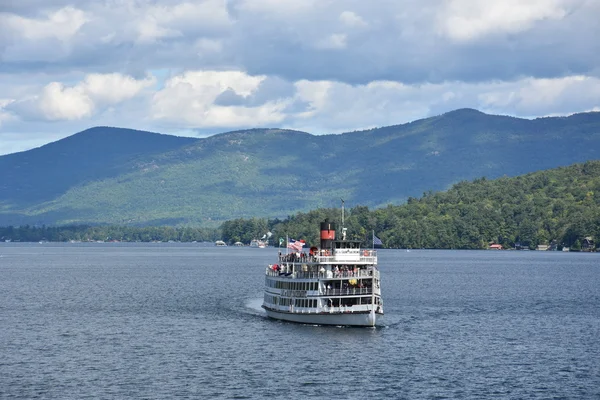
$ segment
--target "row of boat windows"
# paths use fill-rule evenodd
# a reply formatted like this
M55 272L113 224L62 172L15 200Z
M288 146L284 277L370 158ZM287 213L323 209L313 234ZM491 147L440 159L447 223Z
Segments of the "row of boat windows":
M273 288L289 290L307 290L305 291L314 290L314 291L318 290L318 282L287 282L277 281L266 279L266 286Z
M327 306L332 307L350 307L354 305L368 305L373 304L382 305L382 300L378 297L347 297L343 298L333 298L327 299Z
M281 298L265 294L264 298L265 302L270 304L284 306L288 306L293 304L296 307L309 307L316 308L318 303L318 299L299 299Z
M327 299L327 306L332 307L350 307L354 305L366 305L373 304L382 305L383 302L381 298L377 297L374 298L370 297L353 297L351 298L333 298ZM264 298L265 303L282 306L288 306L293 305L296 307L309 307L316 308L318 304L318 299L300 299L282 298L274 296L265 293Z

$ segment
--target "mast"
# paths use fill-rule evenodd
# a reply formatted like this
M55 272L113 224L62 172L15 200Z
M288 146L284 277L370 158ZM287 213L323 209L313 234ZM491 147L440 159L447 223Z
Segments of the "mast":
M344 205L345 201L342 199L341 198L342 208L342 230L344 227Z
M346 232L347 230L344 225L344 216L345 218L344 205L345 202L342 198L341 200L342 204L342 217L341 224L342 230L341 228L342 234L342 240L345 241L346 239Z

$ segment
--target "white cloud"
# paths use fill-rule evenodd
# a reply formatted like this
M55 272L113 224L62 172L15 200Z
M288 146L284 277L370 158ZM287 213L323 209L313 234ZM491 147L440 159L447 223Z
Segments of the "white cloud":
M561 0L505 0L499 1L477 0L451 0L442 8L439 16L442 31L451 38L459 41L476 39L487 34L502 33L517 33L531 28L534 23L546 19L562 19L567 13L565 1Z
M97 111L98 107L117 104L135 96L143 89L153 84L155 80L151 77L139 80L119 74L90 74L82 81L72 86L68 86L60 82L52 82L43 87L40 92L32 95L27 95L8 104L8 108L24 119L44 119L49 121L72 120L77 120L90 117Z
M306 110L298 115L301 118L310 118L323 111L330 101L329 95L331 89L334 84L333 82L325 81L309 81L303 80L296 83L297 95L300 100L305 102L309 105Z
M547 115L554 115L587 111L592 111L600 105L600 78L585 76L569 76L564 78L544 79L527 78L516 82L498 83L492 84L489 90L479 94L479 106L491 112L499 112L524 116Z
M364 85L351 85L339 82L317 82L301 81L296 84L298 89L298 98L310 104L306 112L297 114L297 119L292 121L292 125L298 128L314 124L325 127L325 132L341 132L402 123L427 115L432 105L423 100L433 94L441 92L445 89L444 85L428 85L424 87L410 86L395 82L387 81L377 81Z
M342 132L373 127L399 124L465 107L480 109L490 113L505 114L526 117L554 114L559 114L561 109L568 113L591 111L600 106L600 79L592 77L572 76L558 79L541 79L527 78L512 82L467 83L457 82L446 82L438 84L408 85L390 81L375 81L365 85L351 85L339 82L323 81L316 82L306 81L297 82L297 99L308 104L305 111L298 113L287 119L289 126L301 130L319 127L326 132Z
M1 99L0 97L0 128L2 127L3 123L8 121L14 119L14 116L5 110L5 107L9 105L15 101L12 99Z
M278 100L271 101L255 107L214 105L217 98L225 92L244 98L248 97L257 91L261 82L266 78L262 76L251 76L239 71L190 71L181 75L175 76L167 81L164 88L153 95L152 116L156 119L179 124L184 127L196 127L200 128L224 126L232 127L245 126L257 126L281 121L284 117L282 111L286 104Z
M143 43L144 42L153 42L158 39L181 36L183 35L181 33L174 29L165 28L160 26L158 21L152 16L146 16L143 20L139 22L138 29L138 41Z
M84 91L82 87L77 86L72 88L66 87L62 84L57 82L52 82L45 87L37 102L40 110L44 117L49 120L73 120L91 116L94 109L94 103Z
M3 100L0 107L0 115L18 115L26 119L28 109L30 114L48 120L78 122L77 128L103 124L110 118L110 124L170 133L180 133L186 131L192 136L197 129L225 130L236 128L275 126L303 130L313 133L335 133L403 123L464 107L478 108L486 112L527 117L588 111L600 108L600 78L576 75L563 78L547 79L526 78L508 82L444 82L436 84L407 84L391 81L378 81L353 85L341 82L300 80L294 83L287 83L271 77L250 75L240 71L189 71L174 76L167 80L161 89L157 89L152 78L136 80L128 76L89 76L72 86L56 82L47 85L41 94L28 101ZM110 104L122 104L109 113L101 111ZM7 129L16 127L14 118L1 127ZM121 87L122 95L111 94ZM76 131L67 129L64 136ZM226 94L229 100L219 101Z
M339 18L342 23L350 27L357 28L363 28L368 26L364 19L355 13L351 11L344 11L340 14Z
M148 77L138 80L130 76L124 75L116 73L110 74L89 74L80 85L86 94L95 101L99 101L110 104L115 104L131 98L135 96L142 90L156 83L155 77Z
M234 0L231 2L233 8L241 12L262 13L272 14L280 16L297 16L300 14L312 14L318 6L323 3L318 0L289 0L285 1L275 0Z
M68 39L77 33L80 29L89 19L84 11L68 6L53 12L48 13L42 18L37 19L24 17L12 14L0 14L0 24L11 30L13 34L27 40L36 40L48 38L55 38L60 40L64 40Z
M204 31L208 30L212 31L226 29L231 23L227 9L225 0L205 0L198 2L184 2L173 5L163 5L157 4L143 10L142 16L138 22L138 40L142 42L152 42L161 38L183 37L187 33L193 32L200 29Z

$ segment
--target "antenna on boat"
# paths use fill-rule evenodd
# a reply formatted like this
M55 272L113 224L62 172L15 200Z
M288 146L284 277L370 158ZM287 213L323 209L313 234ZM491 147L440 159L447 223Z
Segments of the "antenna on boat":
M342 199L341 198L342 206L342 218L341 222L342 232L342 240L346 241L346 232L347 230L344 225L344 205L345 201Z

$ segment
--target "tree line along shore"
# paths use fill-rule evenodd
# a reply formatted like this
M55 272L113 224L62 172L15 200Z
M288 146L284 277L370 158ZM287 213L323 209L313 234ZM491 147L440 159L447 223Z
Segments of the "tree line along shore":
M433 249L486 249L493 245L507 249L514 248L532 249L541 248L580 250L595 250L600 234L600 161L589 161L585 163L510 178L506 177L493 180L482 178L469 182L459 182L446 191L425 193L419 198L408 198L403 205L390 205L374 209L358 205L345 210L345 224L350 238L362 240L365 246L370 246L373 233L382 240L384 248ZM15 226L0 227L0 241L55 242L78 241L102 241L147 242L157 241L196 242L222 240L229 244L239 242L247 245L252 240L261 238L270 231L270 245L278 246L280 238L304 239L309 246L318 243L317 224L325 219L337 222L341 220L341 209L322 208L303 213L298 213L284 219L252 218L241 218L225 221L218 228L160 226L144 227L122 226Z

